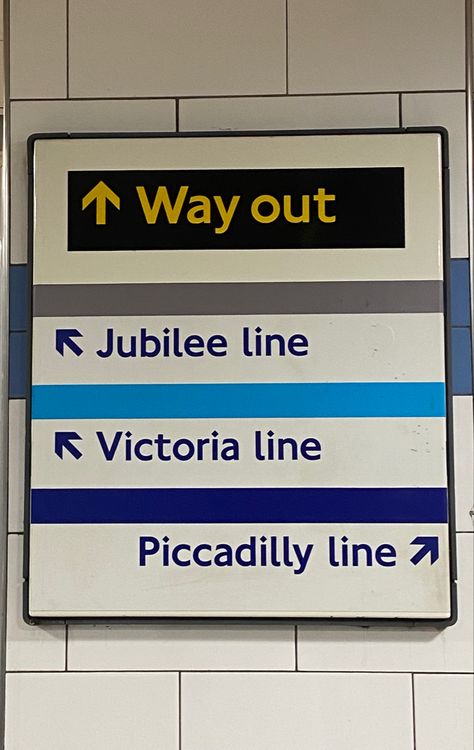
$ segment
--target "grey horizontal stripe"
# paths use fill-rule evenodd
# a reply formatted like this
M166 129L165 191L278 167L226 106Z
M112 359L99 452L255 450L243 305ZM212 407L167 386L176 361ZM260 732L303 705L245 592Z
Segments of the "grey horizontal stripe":
M443 312L443 283L439 281L345 281L340 282L173 283L157 284L38 285L34 287L33 314L37 317L67 316L186 315L227 315L250 314L422 313Z

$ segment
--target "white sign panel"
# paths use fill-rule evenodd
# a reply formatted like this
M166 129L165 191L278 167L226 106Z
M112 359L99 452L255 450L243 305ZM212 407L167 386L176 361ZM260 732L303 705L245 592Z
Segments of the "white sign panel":
M446 376L443 208L443 146L441 132L394 133L107 137L35 136L31 142L33 283L27 617L34 622L49 618L240 617L433 620L449 621L453 613L449 512L449 391Z

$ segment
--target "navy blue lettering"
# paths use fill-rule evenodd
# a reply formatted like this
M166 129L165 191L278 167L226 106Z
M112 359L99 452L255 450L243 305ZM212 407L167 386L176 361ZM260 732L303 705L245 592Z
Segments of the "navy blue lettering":
M184 352L192 357L202 357L204 353L203 351L204 345L204 341L202 337L198 335L189 335L184 341Z
M99 431L96 434L101 448L107 461L112 461L114 457L120 442L123 433L120 431L116 432L110 447L108 446L105 438L103 432Z
M288 349L289 353L295 356L307 356L308 354L309 343L307 338L302 334L293 334L288 340ZM303 349L299 352L298 349Z
M142 357L154 357L158 355L161 347L159 339L155 336L151 334L148 334L146 328L140 328L140 353ZM151 344L151 349L149 348L149 344Z
M228 343L225 337L221 335L216 334L209 337L207 344L207 349L210 355L216 357L222 357L227 355L227 347Z
M145 439L138 440L135 445L134 451L136 456L139 460L145 461L149 461L153 460L153 455L150 453L142 453L142 446L147 446L152 447L154 442L150 439Z
M321 443L317 439L313 438L307 438L301 442L300 450L302 457L308 460L320 460L321 456Z
M230 545L222 543L216 545L216 551L219 550L216 555L214 560L214 564L219 567L229 567L233 565L233 553L232 548Z
M182 551L186 551L191 552L191 547L187 544L178 544L172 549L171 553L171 557L173 561L177 566L182 567L187 567L191 565L190 559L185 559L187 560L180 559L179 554Z
M148 556L155 555L159 550L160 546L160 542L156 537L150 536L139 536L139 566L146 566L146 559Z
M396 548L389 544L382 544L377 547L375 551L375 558L378 564L385 567L392 567L396 565Z
M208 560L203 560L200 556L200 552L203 550L212 551L212 547L208 544L203 543L196 546L193 552L193 559L196 564L203 567L207 567L212 565L212 560L206 559Z

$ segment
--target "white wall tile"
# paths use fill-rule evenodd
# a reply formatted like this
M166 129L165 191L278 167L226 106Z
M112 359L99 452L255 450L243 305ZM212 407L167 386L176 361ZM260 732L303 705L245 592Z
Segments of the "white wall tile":
M203 0L193 3L188 0L141 0L138 13L136 0L115 0L112 13L110 3L96 0L70 0L70 93L77 97L219 95L271 93L285 93L285 0L240 0L237 4L231 0Z
M8 502L9 516L8 527L10 532L22 531L23 527L24 503L24 476L25 468L24 464L25 454L25 399L14 399L9 401L9 454L8 477Z
M6 703L6 750L105 750L177 750L177 676L172 674L72 674L15 674L7 676Z
M409 675L290 674L244 674L231 675L211 674L183 674L182 679L182 750L241 750L245 748L284 750L295 747L299 750L339 750L349 747L353 750L364 750L381 747L385 750L411 750L411 684Z
M209 99L183 99L180 103L180 130L198 131L207 130L288 129L398 127L398 95L362 95L306 97L302 96L280 97Z
M454 447L454 466L456 513L456 530L461 531L474 531L474 525L474 487L473 468L474 456L473 423L473 396L456 396L453 400L454 404L453 415Z
M69 668L75 670L97 669L103 670L293 670L295 665L294 650L294 630L292 626L274 628L231 625L201 624L184 623L180 625L152 625L134 626L126 625L96 626L76 625L69 628Z
M65 628L61 625L56 625L44 627L27 625L22 618L22 604L23 586L22 565L23 541L21 535L10 535L8 539L8 590L7 613L7 649L6 658L7 670L14 671L24 671L33 670L37 671L60 670L65 669Z
M298 650L298 664L300 670L348 670L379 671L467 672L473 670L473 553L474 539L472 534L458 534L459 617L457 623L441 631L429 626L391 628L382 626L369 628L313 625L307 625L299 627Z
M415 675L414 686L416 729L416 750L472 750L474 743L474 678L470 675Z
M42 0L36 3L29 0L11 0L10 4L10 94L12 99L33 98L42 99L50 97L64 98L67 94L66 71L66 0Z
M430 0L400 0L393 2L374 0L334 0L329 4L316 3L312 0L289 0L289 93L311 93L422 90L464 88L464 0L438 0L435 4Z
M450 206L451 210L450 221L451 225L450 230L451 257L464 257L468 256L467 209L466 101L464 93L449 93L407 94L402 96L402 126L425 126L436 125L446 127L449 133L450 173Z
M127 101L71 101L49 102L13 102L11 108L11 260L14 263L25 263L27 255L27 162L26 141L29 134L43 132L162 132L175 130L175 102L170 100L136 101L132 104Z

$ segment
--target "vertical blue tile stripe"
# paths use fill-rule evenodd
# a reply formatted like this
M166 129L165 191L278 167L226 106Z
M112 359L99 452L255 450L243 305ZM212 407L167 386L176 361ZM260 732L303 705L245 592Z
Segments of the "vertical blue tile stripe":
M471 342L471 328L463 327L461 328L451 328L452 375L452 389L453 395L471 395L473 391L472 382L472 365Z
M10 331L25 331L27 327L28 293L27 286L27 269L26 265L12 265L10 268L10 284L9 303Z
M9 375L9 398L25 398L27 389L27 336L25 332L11 332L10 338Z
M451 326L470 326L470 276L469 259L453 259L450 263L451 312Z

